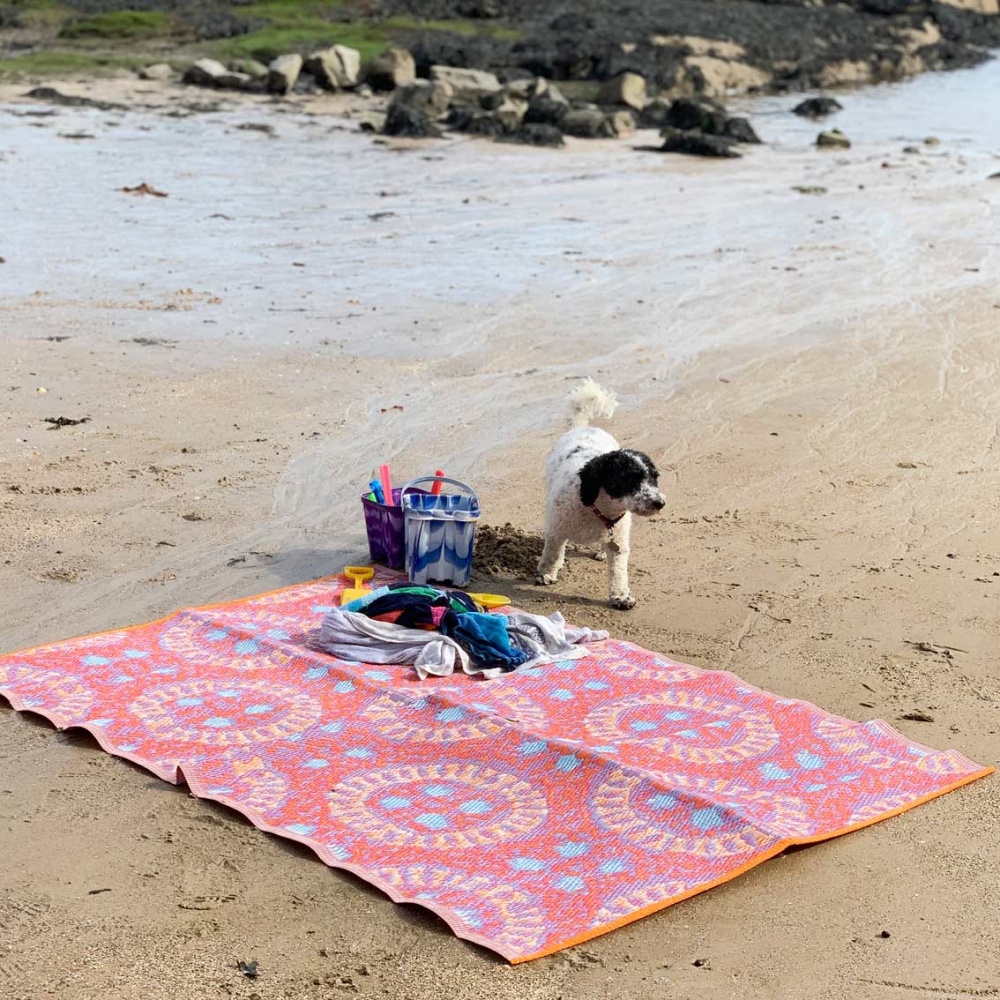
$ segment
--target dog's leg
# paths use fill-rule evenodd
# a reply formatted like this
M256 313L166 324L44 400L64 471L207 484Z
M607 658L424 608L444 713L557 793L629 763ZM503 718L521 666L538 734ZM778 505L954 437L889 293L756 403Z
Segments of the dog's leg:
M537 568L536 583L544 585L554 584L558 580L558 575L564 563L567 540L563 538L557 540L550 536L546 536L544 548Z
M619 537L610 539L604 544L607 555L608 575L611 607L620 610L628 610L634 607L636 602L629 589L628 574L629 540L628 533L624 532Z

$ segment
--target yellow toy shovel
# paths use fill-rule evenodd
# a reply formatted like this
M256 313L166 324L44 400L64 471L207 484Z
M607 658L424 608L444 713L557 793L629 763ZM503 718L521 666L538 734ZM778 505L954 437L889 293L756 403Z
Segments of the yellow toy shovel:
M342 591L341 598L341 605L345 605L370 593L370 590L363 587L363 583L371 579L374 575L374 567L367 567L348 566L344 568L343 574L349 581L353 583L353 587L349 587Z
M507 606L510 604L510 598L501 595L481 593L470 593L468 596L479 605L489 610Z

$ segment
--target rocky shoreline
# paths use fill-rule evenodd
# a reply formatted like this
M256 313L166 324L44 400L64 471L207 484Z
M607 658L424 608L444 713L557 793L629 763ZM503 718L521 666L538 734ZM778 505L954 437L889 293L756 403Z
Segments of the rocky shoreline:
M172 0L132 0L141 10L117 8L115 0L75 0L74 13L53 38L36 37L36 47L89 35L88 25L112 26L122 14L164 17L175 40L194 30L208 39L223 32L249 40L261 34L260 46L244 46L261 57L217 58L199 54L205 47L145 47L166 57L140 60L135 67L146 80L181 81L199 87L276 95L346 91L362 95L387 94L388 101L373 100L361 127L396 137L429 138L448 130L530 145L563 146L564 136L613 139L646 127L662 130L662 151L717 157L739 157L741 145L760 142L748 121L728 116L720 100L736 93L816 90L900 79L924 71L968 66L987 59L1000 42L1000 0L952 0L946 3L905 0L858 0L830 5L804 0L704 2L700 0L655 0L636 9L612 10L597 2L577 4L569 12L555 0L529 4L511 0L385 0L374 9L355 4L329 6L312 35L283 32L265 36L252 14L272 9L221 3L182 4ZM16 35L29 7L0 4L0 47ZM803 113L819 118L837 109L831 101L813 97ZM835 133L823 133L818 144L840 147L847 140ZM366 38L355 47L338 38ZM396 39L386 46L370 39Z
M728 114L724 106L712 98L648 98L645 81L633 73L609 80L602 89L603 104L567 100L555 84L541 77L520 79L502 85L495 75L484 71L434 66L429 80L412 77L396 86L387 100L360 77L358 53L338 47L341 51L316 52L307 60L296 54L281 56L255 74L206 59L192 64L178 81L170 64L154 64L139 71L142 79L219 91L270 94L279 100L291 94L348 91L369 103L363 113L345 112L357 120L360 131L405 139L441 139L446 131L469 134L508 143L552 147L565 146L564 135L584 139L611 139L632 135L639 128L660 130L663 146L636 146L638 150L723 158L740 158L739 146L762 143L748 119ZM30 100L69 107L91 107L101 111L127 110L128 105L72 94L45 84L19 95ZM831 98L809 98L793 108L795 114L819 121L843 107ZM850 142L836 129L818 134L817 146L849 148ZM413 63L408 52L391 50L397 64ZM191 109L212 110L217 105L193 102Z
M645 128L661 129L664 152L738 158L741 144L760 142L748 121L728 116L720 100L737 93L819 90L905 78L924 71L968 66L985 60L1000 43L1000 0L857 0L829 5L815 0L722 0L654 0L637 9L612 10L597 1L575 4L570 12L557 0L528 3L517 0L383 0L379 4L333 3L315 8L319 25L268 35L259 18L271 8L210 1L132 0L128 9L114 0L77 0L53 37L36 36L35 49L102 32L123 34L158 25L175 41L193 34L204 40L223 34L260 41L245 47L263 58L198 56L199 46L155 49L166 56L136 64L141 77L217 89L284 95L336 91L389 94L388 102L375 100L361 127L398 137L425 138L441 135L444 129L529 145L562 146L565 137L614 138ZM32 5L0 2L0 50L32 45L15 40ZM836 109L815 98L806 113L818 118ZM338 38L395 39L395 44L345 44ZM824 132L820 145L843 146L843 136Z
M525 71L559 81L603 81L629 71L643 76L655 91L668 97L702 95L717 97L730 93L764 90L804 90L896 80L921 72L974 65L987 57L988 49L1000 46L1000 22L998 0L950 0L942 3L907 0L851 0L835 3L800 0L702 2L698 0L655 0L623 9L591 0L571 6L552 0L529 4L496 0L444 0L432 5L434 16L447 16L474 9L484 18L505 16L521 28L522 38L510 40L477 36L462 41L425 31L409 41L419 69L425 76L432 64L444 64L503 71ZM427 12L428 3L394 0L386 5L394 12Z
M33 57L46 54L117 58L141 66L142 56L156 52L181 69L203 56L225 64L247 61L268 64L281 55L309 56L338 46L357 51L366 66L393 47L409 51L418 77L430 78L432 66L489 71L505 83L524 77L541 77L569 85L593 101L600 85L627 72L643 77L654 97L720 96L759 91L802 91L901 79L921 72L971 66L989 57L990 50L1000 48L1000 0L717 0L653 0L628 8L592 0L567 5L564 0L325 0L306 5L250 4L211 0L71 0L56 11L44 0L0 0L0 58L0 73L30 72Z
M556 83L543 77L508 73L506 82L487 70L432 65L429 79L418 77L414 57L408 50L392 48L364 67L358 51L339 45L303 57L295 52L279 56L268 66L247 61L228 65L209 59L197 60L183 74L179 82L201 88L269 94L279 98L292 94L348 91L375 101L359 122L360 130L407 139L438 139L447 131L480 136L500 142L549 147L563 147L565 135L585 139L609 139L629 136L641 128L659 130L664 144L638 149L716 158L740 158L739 147L762 142L747 118L729 115L721 102L707 96L665 98L651 95L648 82L638 74L626 72L601 83L596 102L568 99ZM830 97L805 98L793 112L817 121L841 110L842 104ZM69 97L50 87L37 87L25 96L57 103L78 103L88 99ZM142 78L163 82L174 82L175 70L165 62L142 68ZM851 142L836 129L818 134L818 147L849 148ZM388 101L379 101L375 90L389 93Z

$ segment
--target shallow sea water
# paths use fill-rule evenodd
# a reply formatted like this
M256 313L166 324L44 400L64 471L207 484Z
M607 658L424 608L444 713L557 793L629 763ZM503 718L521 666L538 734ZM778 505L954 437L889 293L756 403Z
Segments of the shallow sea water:
M824 124L842 128L855 143L847 153L814 149L817 125L789 113L799 96L740 101L766 142L736 161L703 161L642 151L658 137L648 131L627 142L573 142L564 150L526 149L462 137L395 148L303 110L244 106L179 118L148 110L116 112L61 108L55 117L24 117L31 104L0 107L0 291L0 317L27 304L67 318L90 314L134 336L170 337L197 354L256 362L275 346L328 356L329 345L360 355L426 362L451 358L460 387L416 373L407 386L406 427L382 436L361 422L355 439L328 442L322 459L337 475L317 475L315 455L291 465L277 500L291 520L353 502L354 482L368 482L373 453L392 460L437 431L442 397L459 398L466 435L442 443L440 463L471 476L485 473L494 454L529 432L550 427L569 378L590 373L613 385L631 407L669 391L678 365L708 349L814 343L854 330L879 311L996 282L1000 182L985 179L1000 168L999 61L971 70L844 94L845 110ZM130 196L119 189L145 182L168 193L168 198ZM273 125L276 135L237 128L248 121ZM796 187L825 188L823 195L801 193Z

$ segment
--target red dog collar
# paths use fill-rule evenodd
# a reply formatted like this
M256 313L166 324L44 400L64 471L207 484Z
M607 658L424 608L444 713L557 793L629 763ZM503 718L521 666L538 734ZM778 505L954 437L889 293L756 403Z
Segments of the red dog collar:
M590 505L589 508L602 523L606 529L610 532L624 516L624 512L616 518L612 519L606 516L594 505Z

